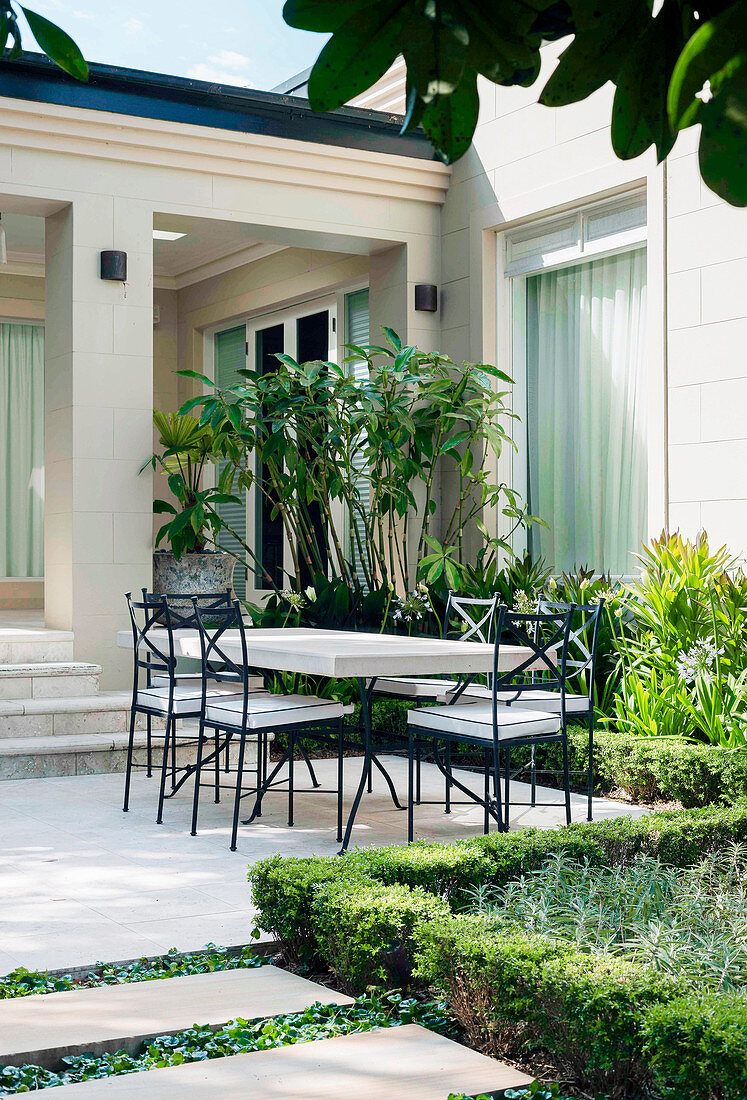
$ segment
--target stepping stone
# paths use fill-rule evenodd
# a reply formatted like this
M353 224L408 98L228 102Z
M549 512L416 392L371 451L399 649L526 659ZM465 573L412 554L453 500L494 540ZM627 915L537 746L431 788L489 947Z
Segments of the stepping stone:
M301 1011L319 1000L324 1004L347 1005L353 1000L318 984L271 965L256 968L234 970L0 1000L0 1065L38 1064L49 1068L58 1064L63 1057L84 1052L101 1053L123 1049L134 1053L144 1042L156 1036L176 1032L196 1024L219 1026L235 1018L254 1019Z
M359 1097L365 1100L389 1100L393 1097L405 1097L409 1100L446 1100L450 1092L471 1094L520 1086L529 1083L530 1078L516 1070L411 1023L400 1027L300 1044L59 1087L54 1089L54 1100L181 1100L337 1100L344 1097Z

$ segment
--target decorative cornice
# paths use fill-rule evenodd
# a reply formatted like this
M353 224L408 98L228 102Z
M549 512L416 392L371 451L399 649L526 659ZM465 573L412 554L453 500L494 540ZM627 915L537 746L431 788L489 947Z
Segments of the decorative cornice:
M314 143L256 133L239 133L216 128L10 98L3 98L0 113L0 144L136 164L162 167L275 184L280 182L314 188L440 204L446 199L451 170L440 162L347 147Z

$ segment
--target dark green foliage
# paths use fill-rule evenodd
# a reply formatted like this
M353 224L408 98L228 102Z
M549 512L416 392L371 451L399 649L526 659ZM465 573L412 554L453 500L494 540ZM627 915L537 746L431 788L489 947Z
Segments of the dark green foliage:
M671 999L680 991L677 983L643 966L613 957L579 952L571 943L540 937L495 933L484 919L466 916L420 925L415 932L417 974L443 992L454 1014L474 1045L501 1055L520 1057L529 1047L547 1050L555 1063L578 1080L595 1089L616 1090L629 1083L643 1082L648 1071L641 1054L643 1020L648 1007Z
M123 1051L97 1056L86 1054L65 1058L56 1070L47 1070L37 1066L9 1067L0 1068L0 1096L32 1091L40 1088L142 1071L322 1039L416 1022L432 1030L451 1036L454 1030L442 1003L418 1001L393 993L364 996L353 1005L342 1007L314 1004L302 1012L257 1021L235 1020L215 1030L208 1026L195 1026L176 1034L157 1037L138 1054L130 1055Z
M747 1077L747 1003L741 995L711 994L703 997L683 997L652 1008L644 1023L643 1034L645 1054L652 1067L654 1081L662 1097L676 1099L686 1097L690 1100L744 1100Z
M412 974L412 961L409 948L413 929L449 913L445 902L417 886L385 885L370 880L362 884L358 882L327 883L316 891L312 905L312 914L318 941L319 953L347 992L357 994L370 985L408 985Z
M0 980L0 999L15 998L29 995L56 992L73 989L162 979L171 977L261 966L264 960L255 955L249 947L233 951L209 944L200 951L181 954L174 948L164 955L154 959L142 958L126 966L116 966L109 964L98 964L86 977L75 979L69 975L52 977L45 971L30 971L24 968L18 968Z

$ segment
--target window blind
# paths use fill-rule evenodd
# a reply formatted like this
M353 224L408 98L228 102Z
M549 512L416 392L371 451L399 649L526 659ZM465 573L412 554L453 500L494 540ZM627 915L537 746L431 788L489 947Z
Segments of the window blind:
M346 339L348 343L363 346L368 345L370 337L369 318L369 289L365 289L346 295ZM363 511L368 512L370 503L370 483L368 469L361 449L354 464L358 474L356 482L360 495ZM365 587L365 573L357 549L357 544L352 532L350 532L351 558L354 564L356 574L361 584ZM363 358L350 361L349 368L354 378L361 381L368 379L368 364ZM358 518L357 526L361 542L365 541L365 530L362 522Z
M245 368L246 362L246 327L242 325L235 328L216 333L214 340L214 376L216 384L220 387L229 386L238 380L237 370ZM224 503L217 506L218 513L223 521L233 530L239 533L246 539L247 527L247 514L245 493L236 493L242 498L240 503ZM217 540L220 547L245 559L246 555L240 543L230 531L222 528ZM245 599L247 586L246 569L237 562L234 577L234 591L239 599ZM225 464L220 464L218 468L219 475L225 467Z

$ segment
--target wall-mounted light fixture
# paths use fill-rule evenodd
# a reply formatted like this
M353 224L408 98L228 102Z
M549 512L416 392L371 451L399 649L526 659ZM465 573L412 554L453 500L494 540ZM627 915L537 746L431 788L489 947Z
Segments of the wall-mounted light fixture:
M127 279L127 253L120 250L103 250L100 254L100 276L102 280L118 281L125 282Z
M415 310L419 311L436 312L438 308L438 289L436 285L430 284L417 284L415 287Z

